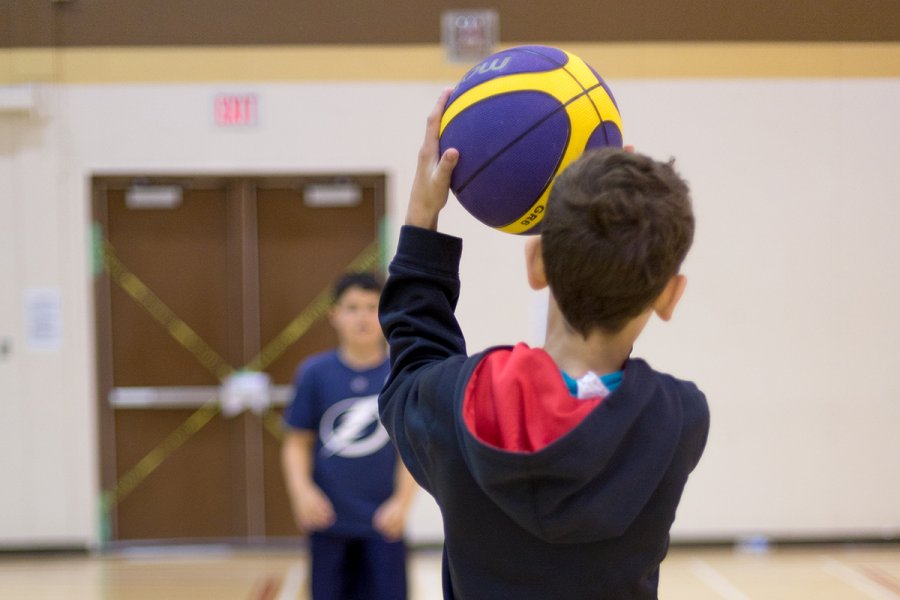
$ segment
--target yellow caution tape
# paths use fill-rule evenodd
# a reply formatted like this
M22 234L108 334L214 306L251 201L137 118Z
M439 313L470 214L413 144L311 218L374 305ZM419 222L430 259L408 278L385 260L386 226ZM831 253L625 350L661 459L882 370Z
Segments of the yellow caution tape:
M112 280L142 307L181 345L186 349L205 367L220 380L228 376L234 369L228 365L222 357L204 341L184 321L177 317L173 311L118 259L111 244L105 240L103 249L104 265Z
M306 308L289 323L282 332L264 347L262 351L247 364L245 368L252 371L262 371L272 364L287 349L299 339L320 319L327 313L332 303L332 292L330 286L321 291ZM350 272L363 271L371 268L378 260L380 255L378 242L374 242L352 261L346 270Z
M108 240L103 241L103 264L111 279L151 315L181 345L221 381L235 370L227 363L134 274L121 262ZM221 411L216 398L198 409L120 478L113 487L103 493L103 502L107 510L119 502L136 488L173 453L215 417ZM332 301L330 286L320 292L304 310L252 360L245 366L245 370L261 371L273 363L284 351L298 340L321 318L327 313ZM374 242L352 261L346 270L351 272L371 269L380 259L379 243ZM280 415L271 409L262 416L263 426L279 440L282 435Z
M262 422L267 431L277 439L281 440L283 436L282 419L278 412L270 409L263 414L262 418Z
M213 400L197 410L121 477L113 487L105 492L104 499L107 507L111 507L119 502L137 487L176 450L207 424L219 413L219 407L217 401Z

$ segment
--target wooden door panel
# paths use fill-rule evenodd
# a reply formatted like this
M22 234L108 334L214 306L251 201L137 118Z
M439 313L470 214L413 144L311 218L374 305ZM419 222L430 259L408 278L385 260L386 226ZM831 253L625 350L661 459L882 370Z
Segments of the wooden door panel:
M294 537L299 534L294 520L289 498L287 494L280 464L281 448L280 440L268 434L264 442L264 463L265 523L266 535L270 537Z
M225 185L209 189L184 189L181 204L173 208L138 209L127 206L125 188L107 191L106 239L122 273L110 284L110 344L112 371L110 385L116 389L169 387L175 390L204 386L213 402L219 379L209 365L202 364L199 353L209 347L220 357L219 371L234 357L232 341L241 333L234 319L235 307L229 304L229 254L228 189ZM197 408L177 410L150 408L113 408L115 479L137 478L138 484L113 507L113 535L117 540L232 537L246 535L244 471L242 429L218 416L176 448L166 448L165 441ZM150 473L140 462L148 456L162 456L162 462ZM195 332L199 339L185 342L184 326Z
M304 202L302 186L298 185L292 188L262 188L257 191L259 238L261 328L263 344L277 336L290 321L306 308L321 291L330 289L351 262L376 240L378 228L384 211L379 185L383 186L383 179L366 178L359 181L362 197L360 203L351 207L309 207ZM320 319L308 332L266 368L276 383L287 384L291 382L298 363L310 354L335 346L336 338L326 319Z
M360 186L361 202L351 207L310 207L304 201L303 184L316 183L316 178L299 181L290 187L266 186L257 190L259 242L261 329L263 346L278 335L298 314L307 309L323 290L330 290L339 276L378 239L378 231L384 212L383 197L384 177L361 177L350 181ZM269 435L264 450L266 533L272 536L296 535L296 528L281 474L279 444ZM337 340L326 318L322 318L266 368L275 384L290 385L299 363L311 354L335 347Z
M198 428L183 428L196 412L200 395L215 401L220 377L230 369L243 367L274 339L376 241L383 210L384 177L367 175L353 179L362 191L360 202L351 207L310 207L304 201L304 185L313 182L332 181L334 177L227 178L140 178L143 184L171 184L174 180L184 187L181 205L168 209L135 209L126 205L126 190L135 177L95 178L95 214L108 245L107 275L97 285L98 369L103 485L112 501L109 507L112 540L228 540L297 535L282 477L277 422L283 407L279 405L264 417L247 412L232 418L217 414ZM336 339L325 318L321 318L262 366L276 385L290 386L297 365L310 354L335 346ZM111 406L109 398L167 398L170 404ZM199 358L205 348L216 353L215 367ZM198 336L193 343L185 343L185 327Z
M229 313L227 303L227 221L224 189L210 190L185 190L182 205L172 209L134 209L126 207L124 191L110 191L107 237L122 265L142 282L179 318L220 355L227 355ZM111 307L114 386L154 386L217 385L218 379L201 364L193 353L175 340L166 326L159 323L151 315L152 306L142 306L117 285L111 287Z
M117 536L118 540L239 538L247 535L243 433L240 420L216 417L169 456L130 493L117 506ZM122 475L139 462L173 431L190 417L193 410L151 409L116 410L117 448L117 469Z

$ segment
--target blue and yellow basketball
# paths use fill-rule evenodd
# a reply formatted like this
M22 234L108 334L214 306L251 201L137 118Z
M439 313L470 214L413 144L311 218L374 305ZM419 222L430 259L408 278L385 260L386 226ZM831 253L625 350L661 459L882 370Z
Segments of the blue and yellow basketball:
M538 233L552 182L557 174L587 149L623 145L621 118L612 93L597 72L577 56L556 48L541 46L519 46L496 53L472 68L460 81L449 98L441 123L440 149L457 148L461 155L452 177L451 188L462 205L480 221L496 229L513 234L531 234Z

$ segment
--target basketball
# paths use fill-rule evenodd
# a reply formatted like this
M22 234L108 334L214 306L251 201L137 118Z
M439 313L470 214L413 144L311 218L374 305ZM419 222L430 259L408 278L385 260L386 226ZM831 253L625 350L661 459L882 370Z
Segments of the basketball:
M531 45L511 48L490 56L471 69L458 83L448 100L441 122L440 152L452 147L459 150L459 161L452 175L451 189L465 209L484 224L510 234L538 234L552 183L556 175L588 149L623 145L621 118L612 93L598 73L577 56L557 48Z

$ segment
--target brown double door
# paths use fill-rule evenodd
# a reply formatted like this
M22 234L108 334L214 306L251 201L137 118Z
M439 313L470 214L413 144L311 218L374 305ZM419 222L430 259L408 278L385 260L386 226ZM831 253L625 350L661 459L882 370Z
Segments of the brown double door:
M381 270L378 236L384 211L384 176L378 175L290 177L95 177L93 181L98 378L104 539L111 541L142 540L257 540L296 535L280 471L280 417L297 364L309 354L334 346L335 340L325 317L327 291L340 274L349 269ZM219 409L220 384L230 373L247 368L267 373L271 377L273 406L262 412L246 411L227 416Z

